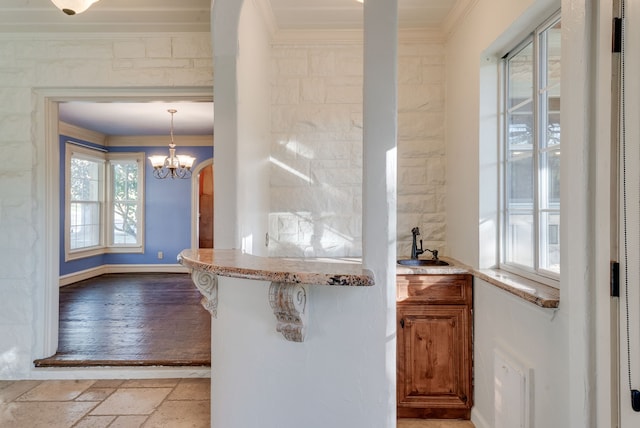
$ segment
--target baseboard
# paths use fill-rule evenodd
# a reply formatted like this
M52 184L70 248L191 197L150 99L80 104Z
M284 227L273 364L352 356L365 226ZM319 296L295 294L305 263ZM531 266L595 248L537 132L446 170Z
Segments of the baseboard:
M133 264L123 264L121 265L105 265L107 272L105 273L188 273L191 271L186 267L179 264L148 264L144 265L140 264L137 265Z
M59 287L71 284L77 282L92 278L106 273L106 265L100 266L88 269L65 275L59 277Z
M61 276L59 279L59 287L69 285L84 280L105 274L114 273L189 273L189 269L179 264L120 264L118 265L104 265L96 267Z
M471 412L471 420L475 426L477 428L491 428L490 426L482 416L479 411L477 411L474 407Z

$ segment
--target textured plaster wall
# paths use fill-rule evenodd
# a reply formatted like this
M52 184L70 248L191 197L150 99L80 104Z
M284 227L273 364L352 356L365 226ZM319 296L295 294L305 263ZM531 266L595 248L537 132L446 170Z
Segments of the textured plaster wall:
M34 88L134 88L155 87L160 88L213 86L210 34L184 35L161 34L150 36L125 37L112 34L107 36L78 34L70 36L56 35L3 36L0 40L0 115L0 148L5 156L15 161L0 164L0 290L0 379L29 377L33 359L39 357L42 348L38 338L43 326L43 290L45 242L45 227L37 219L45 217L43 182L37 177L43 177L45 168L44 144L36 130L45 120L43 112L36 109Z
M270 256L360 256L362 251L362 117L363 51L360 43L275 44L272 51L272 107ZM399 48L398 167L398 255L402 256L410 253L412 226L420 226L425 246L445 252L446 225L445 216L444 44L436 41L401 42Z

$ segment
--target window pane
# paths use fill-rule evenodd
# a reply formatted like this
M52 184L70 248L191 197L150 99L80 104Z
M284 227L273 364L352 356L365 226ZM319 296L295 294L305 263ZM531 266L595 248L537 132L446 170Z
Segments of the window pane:
M560 126L560 117L559 110L556 112L550 110L547 114L546 137L546 147L556 146L560 144L561 127ZM549 100L550 105L555 102L559 105L560 101L559 96L553 100Z
M533 241L534 237L533 216L531 213L510 213L507 217L506 261L510 263L515 263L529 267L533 267L534 260Z
M71 178L71 200L75 200L96 201L100 199L100 178L102 165L97 162L83 159L71 158L70 172Z
M70 235L69 239L70 249L78 249L100 245L100 202L72 202L70 205Z
M542 209L560 209L560 150L554 150L549 152L545 152L541 154L540 167L541 193L541 199L540 204Z
M533 99L533 78L534 74L533 49L533 43L529 43L515 55L508 60L508 92L507 109L511 110L524 102Z
M531 150L533 146L534 128L533 102L528 102L511 112L508 117L508 128L507 143L509 147L509 150Z
M540 229L541 233L540 240L540 268L560 274L560 217L559 212L542 212L540 219Z
M138 180L138 163L134 160L111 160L113 182L112 183L113 200L112 211L113 224L112 225L112 245L132 245L138 243L138 195L139 191Z
M126 244L137 244L137 203L114 203L114 210L113 235L113 244L119 245Z
M546 44L545 48L546 56L546 86L550 88L557 87L557 95L559 98L559 89L561 73L561 22L559 21L542 33L546 39Z
M542 78L541 85L542 102L541 110L546 113L541 119L545 121L543 124L543 130L546 130L546 138L541 142L543 148L560 144L560 87L561 65L560 56L561 34L561 27L560 22L558 22L540 34L540 41L543 51L544 59L541 63L541 74Z
M530 152L525 152L511 151L509 155L513 159L507 162L507 203L508 209L533 209L534 197L534 180L533 157Z

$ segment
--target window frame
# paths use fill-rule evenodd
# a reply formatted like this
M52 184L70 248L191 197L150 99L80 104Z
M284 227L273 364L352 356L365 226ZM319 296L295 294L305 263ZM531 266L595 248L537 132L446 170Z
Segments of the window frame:
M555 288L559 288L560 273L541 267L541 251L544 239L540 231L542 221L540 216L544 212L550 212L549 208L542 208L541 201L543 194L541 190L541 171L540 158L543 153L548 153L561 147L560 143L549 148L541 142L546 136L546 131L542 129L541 118L548 114L549 110L541 101L542 96L547 96L546 76L542 76L543 72L547 72L546 37L544 42L545 46L541 47L540 42L546 31L561 22L561 12L558 10L517 43L502 58L500 71L501 75L500 96L501 109L500 120L500 179L499 200L500 208L499 245L499 268ZM509 196L509 183L507 182L509 161L509 126L510 110L508 102L509 98L509 60L527 48L531 44L533 53L532 90L533 129L532 166L533 176L533 205L532 209L533 223L533 262L531 267L511 261L507 261L508 240L511 236L508 231L510 207L508 206ZM559 216L561 208L558 201L558 210L551 210ZM556 232L559 234L560 223Z
M69 140L65 144L65 162L64 166L65 182L65 199L64 240L65 262L110 253L144 253L145 207L145 187L144 183L145 173L145 152L108 152L99 148L94 148ZM100 237L98 245L76 249L71 249L70 237L71 221L71 174L70 170L71 160L74 156L102 163L100 182ZM138 178L137 189L138 193L137 210L138 221L137 226L136 243L130 244L113 244L113 226L114 218L113 202L112 161L132 161L138 165Z

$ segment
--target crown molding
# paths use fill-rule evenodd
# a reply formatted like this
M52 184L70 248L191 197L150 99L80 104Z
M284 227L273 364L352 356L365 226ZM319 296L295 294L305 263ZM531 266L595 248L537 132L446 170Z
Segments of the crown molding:
M64 122L60 121L58 125L58 130L59 134L104 146L106 145L106 135L98 132L83 128Z
M108 136L98 132L83 128L60 121L59 124L59 134L107 147L129 147L133 146L154 147L169 145L168 135L154 136ZM213 135L181 135L176 137L179 142L178 146L213 146Z
M169 135L162 135L160 136L107 136L104 145L108 147L127 147L136 146L151 147L168 146L169 142ZM195 136L180 135L175 137L177 143L176 147L203 146L213 146L213 135Z
M289 30L279 30L275 33L271 43L272 46L283 45L310 45L327 44L350 45L361 45L364 40L363 30ZM438 43L446 41L444 35L440 29L436 28L418 28L414 29L400 29L398 32L398 41L401 43Z
M462 22L479 1L477 0L458 0L452 9L445 18L441 25L441 31L445 38L445 39L449 39L452 34L459 28Z

